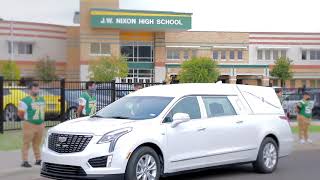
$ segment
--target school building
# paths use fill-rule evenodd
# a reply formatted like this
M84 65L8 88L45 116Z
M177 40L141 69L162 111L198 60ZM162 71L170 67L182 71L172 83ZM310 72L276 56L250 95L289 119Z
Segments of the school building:
M268 85L280 86L280 81L270 75L275 59L281 56L287 57L293 60L293 79L285 83L290 87L301 87L305 85L309 87L320 87L320 33L293 33L261 32L229 32L189 31L192 27L192 13L179 12L128 10L119 8L119 0L80 0L80 12L75 13L74 21L79 24L72 27L39 23L0 21L0 60L14 60L21 67L24 76L32 76L36 61L43 57L48 56L56 61L58 75L67 79L88 80L89 76L89 62L105 56L113 56L126 55L129 69L129 74L127 78L117 80L123 82L161 82L169 79L179 74L181 64L194 56L201 57L209 57L218 62L222 81L228 83L237 83L269 86ZM12 48L14 53L10 53Z

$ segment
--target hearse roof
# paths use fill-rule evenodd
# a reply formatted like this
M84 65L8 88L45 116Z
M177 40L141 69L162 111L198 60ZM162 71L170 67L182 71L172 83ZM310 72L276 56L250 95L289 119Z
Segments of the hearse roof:
M162 85L153 86L142 89L134 93L133 93L129 95L140 96L154 96L175 97L179 97L189 95L237 95L238 93L237 85L233 84L210 83L209 83L188 83L184 84L180 84Z

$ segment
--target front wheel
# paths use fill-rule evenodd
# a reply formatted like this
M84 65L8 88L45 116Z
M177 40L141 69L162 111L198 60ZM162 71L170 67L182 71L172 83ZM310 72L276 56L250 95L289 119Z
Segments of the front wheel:
M259 153L257 159L253 164L253 166L256 172L261 173L271 173L275 171L277 167L278 161L278 146L274 139L268 137L264 139L259 150Z
M160 160L158 155L152 148L148 147L140 147L142 148L137 149L132 155L128 163L125 175L125 180L159 180L161 171L161 167Z

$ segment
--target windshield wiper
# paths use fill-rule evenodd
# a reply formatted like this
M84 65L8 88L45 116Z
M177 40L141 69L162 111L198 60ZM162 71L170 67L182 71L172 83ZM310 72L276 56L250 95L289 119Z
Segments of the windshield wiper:
M89 117L92 118L106 118L100 115L93 115Z
M121 116L113 116L109 118L120 119L129 119L129 117Z

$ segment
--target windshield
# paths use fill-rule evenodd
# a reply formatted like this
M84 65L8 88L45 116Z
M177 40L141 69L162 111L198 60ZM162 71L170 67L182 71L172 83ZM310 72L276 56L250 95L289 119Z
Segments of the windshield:
M124 97L118 100L99 111L95 116L96 117L110 118L125 119L140 120L151 119L157 117L163 110L171 101L174 98L168 97L164 97L142 96L130 96L128 97Z

